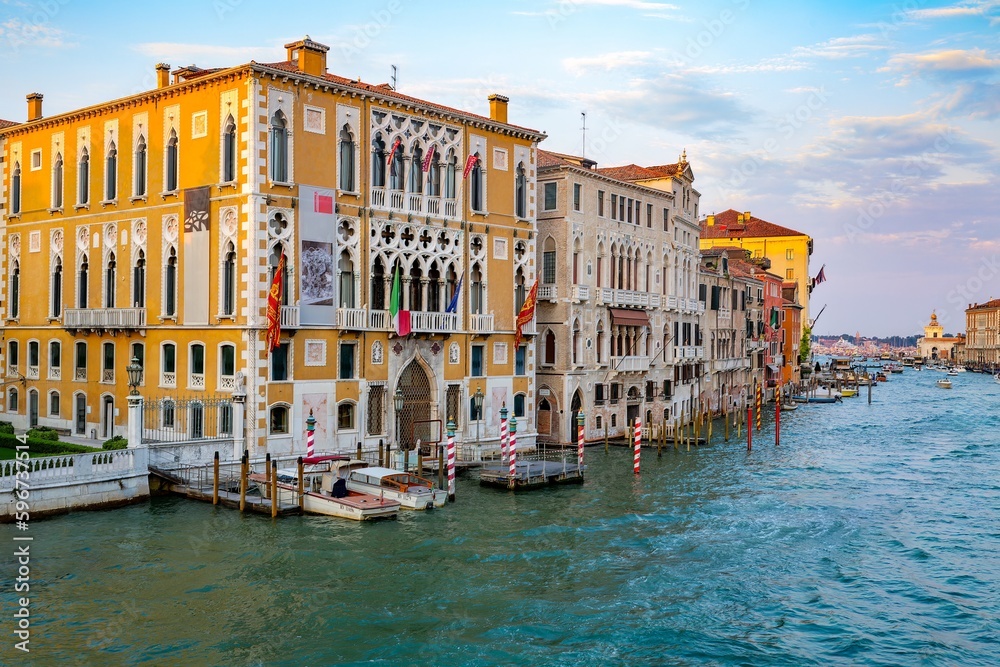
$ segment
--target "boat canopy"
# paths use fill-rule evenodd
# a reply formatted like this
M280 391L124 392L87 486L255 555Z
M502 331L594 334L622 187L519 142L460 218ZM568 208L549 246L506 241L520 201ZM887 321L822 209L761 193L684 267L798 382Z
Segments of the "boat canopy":
M331 461L345 461L350 460L349 456L337 454L339 455L323 455L311 457L303 457L303 464L316 464Z
M357 468L351 471L354 473L380 479L384 477L399 475L409 475L409 473L403 471L382 467L372 466L374 467Z

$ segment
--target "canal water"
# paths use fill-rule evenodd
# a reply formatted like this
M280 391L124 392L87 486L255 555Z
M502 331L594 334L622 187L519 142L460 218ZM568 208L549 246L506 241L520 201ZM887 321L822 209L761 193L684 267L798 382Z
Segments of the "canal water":
M745 665L999 665L1000 657L1000 387L989 376L967 373L955 378L952 391L934 387L941 373L908 370L875 389L872 406L863 394L836 405L810 405L782 415L782 443L775 448L771 415L748 455L745 440L722 443L720 427L711 446L677 451L643 450L641 477L634 478L630 450L588 447L586 484L519 494L478 488L473 478L459 480L457 503L429 513L405 513L396 521L364 525L312 516L269 520L174 497L109 512L79 513L32 523L31 656L13 651L12 620L5 612L3 664L66 665ZM3 608L12 610L14 568L9 555L3 567Z

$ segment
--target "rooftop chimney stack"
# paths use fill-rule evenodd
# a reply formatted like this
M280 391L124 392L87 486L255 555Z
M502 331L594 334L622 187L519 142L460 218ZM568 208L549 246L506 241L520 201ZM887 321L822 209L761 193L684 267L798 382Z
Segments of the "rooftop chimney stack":
M745 224L749 224L751 220L751 215L750 211L746 211L745 213L744 211L744 218Z
M42 107L43 95L39 93L32 93L26 96L28 107L28 121L34 121L42 118Z
M710 226L714 226L715 222L715 217L714 215L710 215L708 216L707 217L707 226L712 227Z
M286 44L287 60L295 64L300 72L315 76L324 76L327 72L327 65L326 60L329 47L311 40L307 34L303 40Z
M158 63L155 67L156 72L157 88L160 89L167 87L170 83L170 64Z
M488 97L490 108L490 119L497 122L506 124L508 121L508 107L509 97L494 93Z

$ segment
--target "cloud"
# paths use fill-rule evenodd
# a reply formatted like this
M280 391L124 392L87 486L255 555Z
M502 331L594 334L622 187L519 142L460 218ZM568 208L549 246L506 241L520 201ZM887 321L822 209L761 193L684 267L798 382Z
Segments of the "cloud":
M574 58L566 58L561 61L564 69L577 76L585 74L594 69L609 71L615 69L638 66L649 63L653 55L651 51L620 51L591 56Z
M870 34L857 35L857 36L835 38L810 46L794 48L791 54L793 58L808 58L839 59L863 57L878 51L888 50L888 45L878 42L878 36Z
M915 54L903 53L892 56L885 67L879 71L898 71L903 73L901 84L909 83L914 76L923 76L945 82L968 79L979 79L1000 72L1000 58L993 58L984 49L962 50L956 49Z
M164 42L152 42L133 45L134 50L148 57L175 63L194 63L200 61L203 65L218 62L223 63L227 66L237 63L244 63L254 59L263 62L271 62L283 60L285 56L284 50L275 46L223 46L211 44L199 44Z
M7 45L15 49L26 46L49 48L62 48L74 45L66 40L66 34L61 30L52 26L45 22L26 22L14 17L0 23L0 46Z
M686 67L685 72L706 75L720 75L754 73L799 71L811 68L806 63L785 57L776 57L762 60L756 63L744 63L709 65L697 65ZM678 57L678 63L682 62Z
M1000 84L994 84L982 82L973 82L966 84L959 85L942 106L944 110L956 115L982 119L991 119L1000 118Z
M911 54L904 53L892 57L881 71L900 72L899 85L906 85L916 80L924 80L943 85L944 89L938 100L937 110L950 115L990 119L1000 117L1000 57L990 54L983 49L966 50L948 50Z
M1000 0L970 0L949 6L912 10L906 13L907 18L918 20L926 20L945 19L975 16L982 16L990 19L990 25L1000 23L1000 16L990 16L1000 5Z
M554 22L567 17L586 7L604 7L635 10L641 12L644 17L687 22L692 20L676 13L681 8L674 4L644 0L559 0L552 3L550 8L538 10L526 10L512 11L511 15L535 17L545 17Z
M569 0L570 4L579 5L604 6L626 8L649 12L672 11L676 11L680 9L677 5L659 2L654 2L646 0Z
M731 136L754 115L732 92L711 89L700 77L676 73L664 73L652 78L634 78L625 88L609 89L584 96L592 106L605 109L614 117L628 118L653 127L660 131L667 125L673 130L687 131L698 137L707 135L720 136Z

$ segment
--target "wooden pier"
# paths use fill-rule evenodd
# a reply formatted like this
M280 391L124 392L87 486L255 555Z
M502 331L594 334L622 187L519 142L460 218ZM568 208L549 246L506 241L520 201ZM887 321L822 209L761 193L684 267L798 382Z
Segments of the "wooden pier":
M558 484L583 483L586 466L579 466L576 462L541 460L519 460L516 464L516 470L513 480L510 475L510 465L505 463L484 463L479 472L481 486L519 490L523 490Z
M214 464L179 467L171 470L164 470L153 466L149 467L150 474L160 480L161 488L190 499L211 503L234 509L246 511L268 515L274 517L303 514L298 500L293 497L294 502L281 502L281 497L287 498L287 494L279 494L279 501L277 507L272 507L272 501L258 492L257 485L249 480L249 474L244 473L244 491L241 495L241 462L227 462L220 465L217 473ZM272 462L267 460L249 462L247 470L254 464L261 465ZM285 457L292 461L293 457Z

